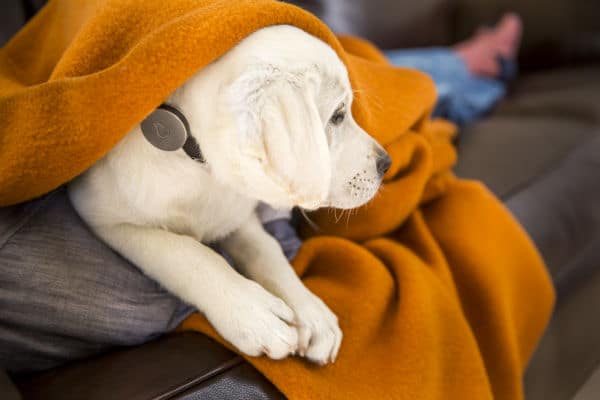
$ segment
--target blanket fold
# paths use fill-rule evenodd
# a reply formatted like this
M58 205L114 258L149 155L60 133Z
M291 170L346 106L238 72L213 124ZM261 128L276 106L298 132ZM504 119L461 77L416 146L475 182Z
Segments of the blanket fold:
M302 227L306 241L292 264L307 286L338 315L344 338L337 362L320 368L297 357L275 362L266 358L246 358L291 399L522 399L522 374L551 313L554 297L552 286L540 257L523 230L502 205L480 183L458 180L450 171L457 156L451 142L456 128L446 121L429 119L436 98L432 80L420 72L391 67L375 47L361 39L345 36L337 38L318 19L296 7L270 0L53 0L0 51L0 206L26 201L62 185L92 165L183 82L255 30L274 24L293 24L329 44L346 64L356 96L352 111L358 123L385 147L393 160L383 187L372 202L351 213L327 210L311 214L320 231ZM200 314L193 314L178 329L199 331L224 342Z

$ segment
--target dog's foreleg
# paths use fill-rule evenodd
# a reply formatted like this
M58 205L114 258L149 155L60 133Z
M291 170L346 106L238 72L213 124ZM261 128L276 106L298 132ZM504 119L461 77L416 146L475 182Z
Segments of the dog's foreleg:
M257 284L245 278L238 273L216 252L191 237L177 234L164 230L126 224L95 229L97 233L115 249L167 289L205 314L207 318L223 337L244 353L255 356L265 353L272 358L283 358L297 350L297 332L290 324L294 317L293 311L279 298L273 295Z
M239 269L247 276L259 283L270 292L284 300L295 311L298 330L298 350L301 355L305 355L310 359L322 364L334 361L341 345L342 333L338 325L337 318L329 309L324 302L307 289L295 273L285 257L278 242L264 230L257 217L254 213L251 218L239 229L222 241L223 248L231 255Z

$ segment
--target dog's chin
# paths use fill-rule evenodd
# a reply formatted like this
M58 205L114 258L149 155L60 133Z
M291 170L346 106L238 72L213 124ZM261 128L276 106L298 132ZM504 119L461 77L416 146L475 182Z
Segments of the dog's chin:
M328 206L328 202L324 201L311 201L309 202L299 202L296 206L301 209L307 211L314 211L320 208L326 207Z
M334 199L330 199L324 207L329 207L338 209L349 210L361 207L365 205L371 201L377 194L380 186L378 184L375 188L363 193L359 196L345 196L341 198Z

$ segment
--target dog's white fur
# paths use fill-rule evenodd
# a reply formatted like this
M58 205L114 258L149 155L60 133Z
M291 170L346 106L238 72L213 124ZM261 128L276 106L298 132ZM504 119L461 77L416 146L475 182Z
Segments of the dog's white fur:
M353 208L365 203L376 193L381 181L375 162L384 153L380 146L353 121L350 110L353 95L345 67L330 47L299 29L288 26L275 26L259 30L187 81L165 101L184 113L207 161L205 165L192 160L181 150L168 152L159 150L146 141L138 125L107 155L69 185L69 196L76 210L102 239L173 293L203 312L219 333L242 352L251 355L265 354L276 359L297 353L322 364L335 360L343 337L336 317L325 304L301 283L284 256L277 241L264 231L255 213L257 202L262 201L278 208L301 207L307 209L322 207ZM221 256L203 243L216 241L231 255L242 274L231 268Z

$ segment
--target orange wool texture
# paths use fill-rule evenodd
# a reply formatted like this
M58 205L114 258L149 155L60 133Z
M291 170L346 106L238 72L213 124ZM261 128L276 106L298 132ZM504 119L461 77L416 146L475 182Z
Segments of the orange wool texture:
M360 125L386 147L393 161L382 189L373 201L349 215L327 209L310 216L321 229L316 233L306 226L301 230L307 239L292 265L308 287L322 298L338 316L345 337L336 363L322 368L296 357L276 362L263 357L247 359L291 399L496 399L511 400L523 398L521 380L525 366L550 317L554 299L553 289L541 258L523 230L498 200L480 183L456 179L450 170L457 156L451 144L455 129L449 122L428 118L435 101L435 89L430 79L417 71L390 67L378 50L361 39L334 36L317 18L295 7L270 0L53 0L0 51L0 206L29 200L64 184L98 160L184 81L254 31L273 24L292 24L330 44L347 66L356 95L352 113ZM185 320L179 330L196 330L224 342L199 313Z

